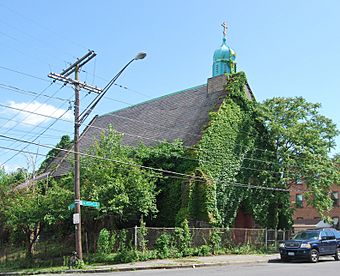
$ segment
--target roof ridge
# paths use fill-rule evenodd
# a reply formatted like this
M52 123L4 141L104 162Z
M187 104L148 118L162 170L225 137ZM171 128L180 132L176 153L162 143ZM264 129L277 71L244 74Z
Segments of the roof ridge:
M174 92L158 97L149 100L143 101L143 102L132 105L131 105L127 107L122 108L115 111L109 112L102 115L99 115L97 116L101 117L114 113L127 109L131 108L148 103L159 100L165 98L181 93L191 90L197 89L202 87L207 86L206 82L205 84L203 84L192 87L178 91Z

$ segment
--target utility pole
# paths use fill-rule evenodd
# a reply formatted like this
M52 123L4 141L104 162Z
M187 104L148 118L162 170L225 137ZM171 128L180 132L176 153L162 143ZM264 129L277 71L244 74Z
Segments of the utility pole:
M79 72L80 68L97 55L93 51L89 51L89 52L66 69L60 74L51 73L47 76L53 79L74 85L75 96L74 109L74 160L75 164L74 169L74 194L75 210L73 218L73 222L75 225L75 235L77 256L81 261L83 258L82 250L81 225L81 210L80 187L80 165L79 142L79 131L81 124L79 116L80 116L80 92L81 88L95 93L100 94L102 90L94 86L79 82ZM68 77L68 76L74 72L75 74L75 78L74 80Z
M74 113L74 158L75 162L74 173L74 196L75 212L73 218L73 222L75 225L76 247L77 254L79 259L82 260L82 250L81 227L81 209L80 188L80 163L79 140L79 131L80 127L106 93L124 71L133 61L144 59L147 53L141 52L139 53L124 66L110 81L102 90L96 87L79 81L79 72L80 68L97 55L92 51L89 52L66 69L59 74L53 73L48 74L48 77L64 82L66 84L70 84L74 85L75 94ZM79 96L81 88L82 89L98 94L93 101L80 113L80 101ZM71 73L75 73L75 78L74 80L68 77Z
M79 223L75 224L76 238L76 248L77 254L79 259L82 260L83 256L82 255L82 250L81 227L81 222L80 217L81 219L80 195L80 168L79 145L79 130L80 126L79 122L80 106L80 88L78 83L75 83L74 88L75 92L74 113L74 167L74 182L75 204L75 214L79 214ZM75 81L78 82L79 80L79 67L80 66L76 65L75 70Z

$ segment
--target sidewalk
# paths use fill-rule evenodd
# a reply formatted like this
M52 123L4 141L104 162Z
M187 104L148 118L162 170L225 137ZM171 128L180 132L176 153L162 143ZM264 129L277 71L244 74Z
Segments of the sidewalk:
M215 256L195 257L191 257L175 259L152 260L148 261L131 263L124 264L108 265L97 266L89 267L84 269L76 270L68 270L49 272L40 272L38 271L33 274L48 274L63 273L67 274L74 273L95 273L121 271L149 270L152 269L164 269L187 268L195 268L213 266L231 265L244 264L248 264L265 263L271 260L279 260L279 254L270 254L268 255L223 255ZM0 275L24 275L21 273L0 273Z
M223 255L215 256L195 257L191 257L175 259L151 260L150 261L122 264L102 266L98 266L94 269L91 269L91 272L127 271L137 270L160 269L183 268L194 268L210 266L230 265L237 264L265 263L271 260L279 260L279 254L270 254L268 255ZM86 271L90 272L89 270Z

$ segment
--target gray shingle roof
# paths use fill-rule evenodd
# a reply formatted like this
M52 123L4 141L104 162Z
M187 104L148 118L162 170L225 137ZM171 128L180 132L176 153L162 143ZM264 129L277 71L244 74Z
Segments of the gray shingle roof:
M219 107L226 95L224 91L220 91L208 92L206 84L198 86L171 94L100 116L96 116L82 134L80 141L80 151L85 152L94 141L100 137L101 129L107 129L110 124L115 130L124 134L122 142L126 145L135 146L141 143L148 145L154 145L162 141L174 141L176 138L182 140L186 146L190 146L194 145L199 141L202 131L208 122L209 116L209 112ZM53 161L54 165L60 163L53 175L58 176L62 175L70 170L70 165L66 158L64 153Z

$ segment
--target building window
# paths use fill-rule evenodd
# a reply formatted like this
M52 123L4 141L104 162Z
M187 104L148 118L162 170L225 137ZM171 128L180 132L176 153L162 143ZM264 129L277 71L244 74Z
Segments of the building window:
M334 207L338 207L339 205L339 192L332 192L331 197L333 201L333 205Z
M296 197L296 207L299 208L303 208L303 198L302 194L297 194Z

